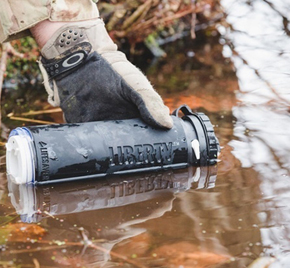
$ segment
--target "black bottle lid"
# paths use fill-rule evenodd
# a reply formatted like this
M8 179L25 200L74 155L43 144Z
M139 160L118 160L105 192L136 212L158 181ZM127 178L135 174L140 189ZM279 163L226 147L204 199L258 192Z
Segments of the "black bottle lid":
M209 118L205 114L200 112L198 113L193 113L190 108L186 105L182 105L171 114L177 116L180 110L184 115L182 119L190 122L195 130L197 138L198 138L200 154L199 164L203 166L208 165L213 165L217 163L217 159L220 151L220 147L218 139L215 135L213 126L211 123Z

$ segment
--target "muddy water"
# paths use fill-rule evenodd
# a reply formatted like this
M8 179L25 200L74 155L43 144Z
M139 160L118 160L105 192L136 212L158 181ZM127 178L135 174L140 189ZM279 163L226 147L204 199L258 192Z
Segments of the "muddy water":
M269 268L290 267L289 206L290 186L289 176L290 166L290 123L289 110L290 94L289 27L287 23L289 8L285 1L243 1L223 0L222 4L227 15L206 37L199 36L198 40L182 40L163 46L169 57L153 62L145 71L171 110L186 102L193 110L203 111L209 115L222 146L221 162L217 166L209 168L193 168L127 177L110 177L105 180L37 187L7 185L5 176L1 177L2 184L0 190L1 215L0 242L1 246L0 267L71 267L246 267L255 260L262 257L274 257L275 261Z

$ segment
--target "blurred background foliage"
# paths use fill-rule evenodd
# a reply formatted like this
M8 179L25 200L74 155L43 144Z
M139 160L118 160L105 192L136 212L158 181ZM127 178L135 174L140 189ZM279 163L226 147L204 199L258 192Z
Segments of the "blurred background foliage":
M215 54L221 55L221 48L217 50L209 48L210 44L217 44L220 37L216 28L218 24L223 24L225 15L218 0L100 0L98 6L102 17L106 24L107 30L112 38L132 62L147 73L155 72L160 66L160 61L166 58L167 53L176 54L176 62L171 61L172 67L167 64L167 68L174 70L168 74L170 78L166 85L160 87L162 95L165 87L171 92L179 89L174 77L178 76L178 66L182 62L186 65L196 65L198 69L202 65L211 66L212 62L207 63L204 55L198 56L197 50L202 47L203 53L212 53L212 59L217 60ZM14 126L11 120L7 120L9 114L19 114L32 110L43 110L52 108L46 101L47 96L42 83L42 77L38 68L37 60L41 54L32 36L13 41L10 43L17 53L22 53L21 58L14 53L8 53L7 65L2 90L2 128L7 123L10 128ZM177 51L179 46L178 42L182 42L186 39L188 50L184 51L185 57L183 61L178 62ZM61 122L63 116L59 115L52 119L57 122ZM15 126L19 126L19 121L14 121ZM175 42L173 48L169 48L172 42ZM158 80L152 82L158 85ZM50 120L43 116L43 120Z
M224 17L218 0L123 0L119 1L113 0L101 0L98 5L108 31L113 40L118 44L120 49L125 51L127 55L142 55L148 49L155 56L166 56L161 46L167 43L191 34L194 39L196 30L201 30L208 34L208 28L214 23ZM40 54L38 47L32 37L27 37L19 40L13 41L11 43L15 50L24 54L24 58L14 57L8 57L7 68L5 75L6 81L6 86L13 86L13 79L22 78L23 82L29 82L34 85L39 80L39 73L37 65L37 60Z

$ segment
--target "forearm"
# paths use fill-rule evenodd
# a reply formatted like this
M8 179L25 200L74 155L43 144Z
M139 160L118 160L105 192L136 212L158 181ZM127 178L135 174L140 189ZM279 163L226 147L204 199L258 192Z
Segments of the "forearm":
M32 35L36 41L40 48L42 48L51 37L60 27L64 26L67 22L52 22L48 20L47 20L40 22L36 25L34 27L30 28L30 31Z

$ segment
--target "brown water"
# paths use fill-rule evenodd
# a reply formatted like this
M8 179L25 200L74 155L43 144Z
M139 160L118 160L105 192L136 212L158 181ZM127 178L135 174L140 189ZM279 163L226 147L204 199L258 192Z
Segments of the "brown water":
M71 267L222 267L245 268L255 259L265 256L275 257L276 261L269 268L290 267L289 206L290 188L289 174L290 168L290 119L289 115L290 91L290 45L288 19L290 6L286 1L245 1L223 0L222 4L228 16L202 41L181 40L164 46L169 57L156 61L145 71L171 110L186 102L193 110L203 111L210 117L222 147L221 161L215 168L193 168L127 177L110 177L105 180L37 187L7 185L5 174L1 176L0 197L0 246L2 250L0 257L0 267Z

